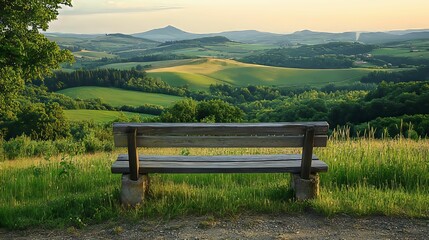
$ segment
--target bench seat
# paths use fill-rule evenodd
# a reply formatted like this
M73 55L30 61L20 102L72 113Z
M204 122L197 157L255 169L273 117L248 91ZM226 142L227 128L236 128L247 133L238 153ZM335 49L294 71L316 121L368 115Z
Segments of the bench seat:
M294 190L296 199L301 200L313 199L319 195L319 173L328 171L328 165L313 154L313 147L327 147L329 124L325 122L283 122L281 123L114 123L113 128L115 147L126 147L129 154L120 154L111 167L112 173L122 174L121 198L121 204L133 206L142 203L145 196L149 194L150 174L155 173L179 173L183 174L202 173L291 173L291 186ZM288 148L302 148L301 154L247 155L187 156L181 155L170 156L157 154L151 155L138 155L138 147L153 148Z
M302 154L280 154L278 155L234 155L230 156L226 155L216 156L185 156L177 155L173 156L153 155L139 155L139 174L154 173L285 173L299 173L301 169ZM120 154L114 163L111 168L112 173L122 173L127 174L130 172L128 154ZM324 172L328 171L328 165L313 155L312 159L311 168L311 173Z

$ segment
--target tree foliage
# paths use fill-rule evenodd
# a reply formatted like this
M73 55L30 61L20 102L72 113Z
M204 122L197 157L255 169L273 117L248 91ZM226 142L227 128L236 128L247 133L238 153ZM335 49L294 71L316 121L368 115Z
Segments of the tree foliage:
M64 138L69 136L70 128L68 123L65 118L63 110L57 103L48 104L36 103L38 104L30 103L22 105L22 110L18 113L16 121L11 122L9 129L8 138L18 136L23 134L29 136L33 139L44 140L54 140Z
M202 101L198 102L192 99L185 99L178 102L174 105L164 111L160 117L161 122L242 122L244 114L239 108L221 100L216 100Z
M364 83L381 83L382 81L389 82L394 82L396 83L401 82L420 81L424 81L429 80L429 66L421 66L416 69L409 70L396 72L378 71L371 72L366 76L362 77L361 82Z
M174 87L161 80L150 77L144 71L130 70L104 69L85 70L82 69L71 72L58 71L51 77L46 78L43 82L34 81L39 85L43 84L51 91L56 91L67 88L83 86L92 86L113 87L131 90L159 93L182 96L185 94L185 89Z
M328 69L331 68L351 68L355 59L355 55L364 54L369 52L376 48L374 45L366 45L358 43L340 42L331 42L331 43L312 45L306 45L295 48L283 48L266 50L261 53L250 55L240 60L241 61L266 65L273 66L304 68Z
M41 79L52 72L52 69L58 68L60 63L64 61L72 61L72 56L69 51L60 49L55 43L49 41L40 31L44 31L48 29L48 23L56 18L61 5L71 6L71 0L0 0L0 107L0 123L13 115L16 104L15 100L20 90L23 89L25 82L29 82L33 79Z

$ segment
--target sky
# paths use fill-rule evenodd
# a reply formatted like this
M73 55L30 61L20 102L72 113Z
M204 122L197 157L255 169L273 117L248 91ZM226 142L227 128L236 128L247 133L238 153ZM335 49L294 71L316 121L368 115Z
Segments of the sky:
M171 25L186 31L196 33L208 33L235 30L255 30L279 33L289 33L306 29L316 31L336 32L355 31L382 31L408 29L429 29L429 0L288 0L150 0L73 0L73 8L65 7L60 11L59 18L50 24L49 32L80 33L135 33L142 32Z

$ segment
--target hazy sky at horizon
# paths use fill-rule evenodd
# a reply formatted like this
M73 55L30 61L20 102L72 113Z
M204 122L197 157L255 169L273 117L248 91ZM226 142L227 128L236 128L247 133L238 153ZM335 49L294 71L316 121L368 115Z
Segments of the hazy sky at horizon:
M429 0L277 0L169 0L73 0L73 8L64 7L60 12L59 18L50 24L49 32L86 33L136 33L172 25L188 32L201 33L217 32L233 30L246 30L251 29L270 32L287 33L305 29L316 31L340 32L349 31L380 31L404 29L418 29L429 28Z

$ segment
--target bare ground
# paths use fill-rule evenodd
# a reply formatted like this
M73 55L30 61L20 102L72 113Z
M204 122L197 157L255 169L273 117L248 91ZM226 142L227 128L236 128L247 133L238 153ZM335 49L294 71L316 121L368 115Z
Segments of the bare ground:
M71 228L60 230L33 229L24 231L12 231L0 230L0 239L132 239L429 239L429 219L416 219L380 216L362 217L352 217L345 215L326 217L311 213L289 215L243 215L219 219L211 217L192 217L169 220L143 220L136 223L124 222L112 222L89 226L82 229Z

